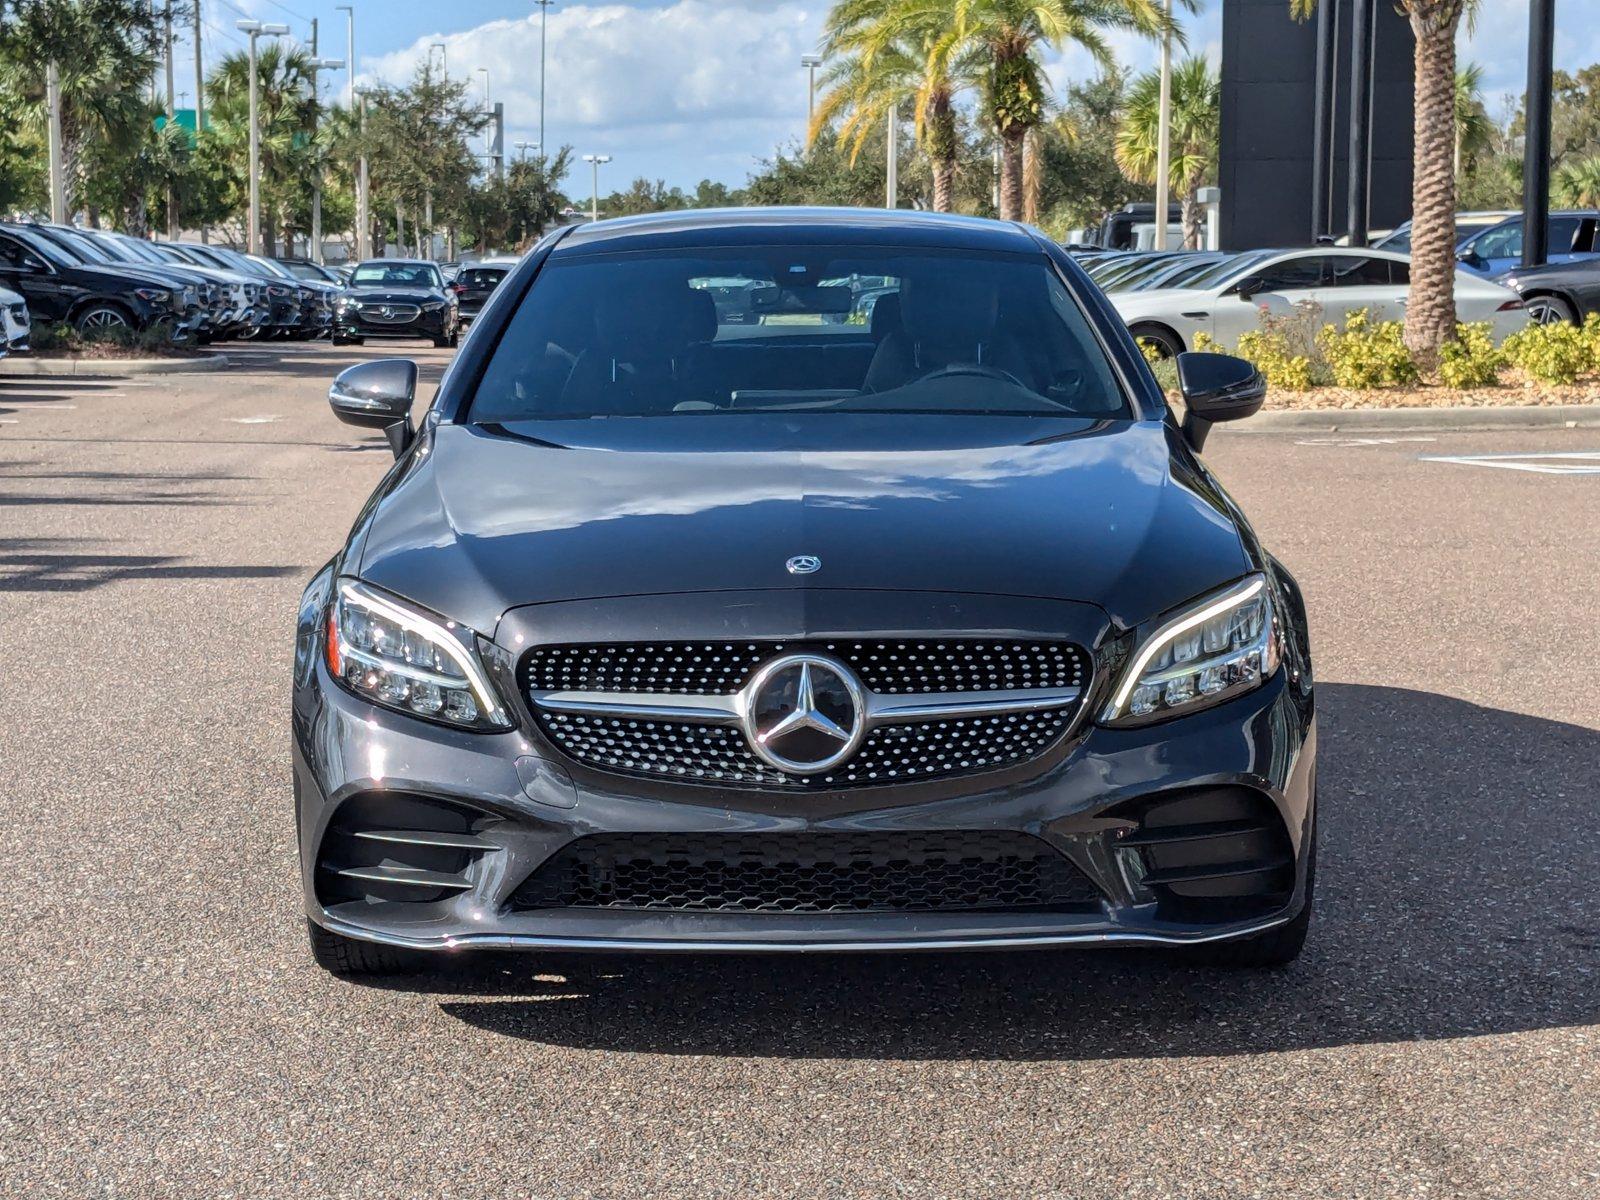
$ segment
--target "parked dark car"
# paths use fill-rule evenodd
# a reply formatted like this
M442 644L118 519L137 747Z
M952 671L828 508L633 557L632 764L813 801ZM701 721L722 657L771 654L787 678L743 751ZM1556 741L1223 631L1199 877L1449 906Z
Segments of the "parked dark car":
M1266 386L1252 365L1220 354L1178 355L1182 424L1116 313L1066 253L1021 224L871 210L769 209L634 217L555 230L510 274L414 428L415 363L391 358L350 367L329 392L341 420L383 431L399 460L301 600L291 706L296 828L313 954L333 972L390 971L461 949L799 952L1162 944L1219 964L1278 965L1296 957L1307 933L1314 876L1316 764L1311 665L1302 596L1198 454L1213 423L1255 413ZM724 324L705 283L742 280L766 294L755 323ZM865 323L828 321L850 297L828 281L876 276L895 282Z
M213 275L228 286L233 294L235 313L234 321L224 332L224 336L245 339L257 337L269 318L271 310L266 281L259 276L222 263L205 252L206 246L180 242L149 242L147 246L166 261L189 265Z
M1457 215L1457 257L1463 268L1485 277L1497 277L1519 265L1523 251L1524 222L1522 213L1501 215L1465 213ZM1548 260L1553 263L1583 261L1600 256L1600 211L1588 209L1550 211L1548 219ZM1377 247L1410 253L1411 222L1407 221L1378 243Z
M447 286L456 296L460 320L466 321L477 315L514 264L478 264L462 267L455 280Z
M1527 268L1517 267L1495 281L1511 288L1520 294L1531 322L1537 324L1582 324L1590 314L1600 313L1600 257Z
M226 301L224 290L213 280L191 267L161 262L149 262L135 255L101 231L82 230L71 226L41 224L36 227L42 235L89 262L120 268L132 267L149 273L169 283L185 298L186 306L197 314L195 337L201 343L211 342L225 323Z
M435 262L416 259L377 259L359 263L353 270L349 287L335 300L332 340L335 345L359 344L366 338L429 338L437 347L455 346L459 335L459 313L455 295L449 292Z
M168 327L175 342L191 341L200 320L195 297L186 297L180 285L135 268L92 263L41 234L36 226L0 222L0 283L25 297L35 327L63 321L86 333L116 330L141 331L156 323Z

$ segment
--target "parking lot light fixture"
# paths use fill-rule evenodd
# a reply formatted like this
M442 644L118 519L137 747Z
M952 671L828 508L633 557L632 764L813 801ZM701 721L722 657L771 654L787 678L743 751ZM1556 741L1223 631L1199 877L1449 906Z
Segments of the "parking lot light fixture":
M600 165L612 161L611 155L601 155L587 154L583 156L585 162L591 163L593 183L592 188L591 221L598 221L598 170Z
M808 124L814 117L815 108L816 74L817 68L821 66L824 60L821 55L813 54L802 55L800 62L802 66L808 70Z
M257 39L261 36L285 36L290 32L288 25L241 19L236 22L236 28L248 35L248 57L249 79L248 97L249 133L249 164L248 169L249 201L247 227L247 249L252 254L261 253L259 201L260 197L259 160L260 149L258 108L259 100Z

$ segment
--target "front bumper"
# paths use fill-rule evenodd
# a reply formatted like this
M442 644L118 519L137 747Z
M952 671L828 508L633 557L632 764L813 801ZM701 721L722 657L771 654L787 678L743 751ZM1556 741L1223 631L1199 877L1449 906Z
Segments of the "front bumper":
M1303 907L1314 814L1315 732L1309 681L1287 665L1264 687L1207 711L1140 729L1104 729L1080 719L1055 747L1030 764L961 781L818 793L722 790L605 775L564 759L530 724L501 734L464 734L369 705L332 681L318 652L321 608L313 587L302 622L294 698L294 785L305 910L317 923L344 936L413 949L479 948L664 952L783 952L999 949L1052 946L1183 945L1244 937L1292 920ZM1024 833L1046 842L1093 885L1094 902L1058 911L697 912L652 909L520 907L512 900L524 881L576 839L593 834L923 834L974 830ZM1139 813L1155 805L1222 791L1250 797L1269 815L1292 860L1292 883L1271 905L1173 905L1128 840L1141 832ZM476 835L486 846L461 870L470 887L419 904L337 896L329 886L325 855L348 812L392 800L461 806L486 818Z
M333 316L332 331L335 336L344 337L377 338L387 337L416 339L421 338L441 338L447 336L449 308L437 310L421 310L413 319L397 322L382 322L362 319L360 315L347 311L336 311Z

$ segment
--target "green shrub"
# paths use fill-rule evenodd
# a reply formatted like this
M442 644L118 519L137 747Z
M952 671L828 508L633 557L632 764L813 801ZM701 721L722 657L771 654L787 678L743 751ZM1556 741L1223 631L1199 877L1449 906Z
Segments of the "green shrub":
M1506 354L1494 345L1491 329L1489 323L1476 323L1458 326L1458 340L1445 344L1441 351L1438 371L1440 382L1450 388L1476 388L1494 386L1498 381L1498 373L1506 364Z
M1372 324L1367 310L1360 310L1347 317L1342 328L1326 325L1316 337L1334 383L1341 387L1364 390L1387 386L1415 384L1420 374L1403 341L1403 325L1397 321Z
M1326 370L1316 346L1313 330L1321 315L1320 305L1301 304L1291 314L1281 315L1263 312L1259 329L1241 335L1237 346L1230 350L1206 333L1197 334L1194 343L1196 350L1232 353L1250 362L1260 370L1272 387L1296 391L1304 391L1326 380Z
M1153 372L1158 383L1164 391L1169 393L1178 390L1179 385L1176 360L1172 358L1161 358L1151 363Z
M1506 358L1533 380L1548 384L1570 384L1597 369L1596 345L1600 345L1600 331L1588 324L1581 328L1564 323L1528 326L1509 337L1503 346Z

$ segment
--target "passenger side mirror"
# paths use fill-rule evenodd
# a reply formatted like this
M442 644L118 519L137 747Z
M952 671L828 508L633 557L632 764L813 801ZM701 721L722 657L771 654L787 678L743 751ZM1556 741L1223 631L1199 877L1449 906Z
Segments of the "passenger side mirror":
M1186 412L1182 428L1185 437L1196 451L1201 450L1213 424L1219 421L1239 420L1254 415L1262 406L1266 393L1266 380L1253 364L1237 357L1221 354L1186 352L1178 355L1176 364L1179 386Z
M1474 267L1481 267L1484 261L1471 246L1457 251L1456 257L1459 262Z
M403 453L414 437L409 417L415 394L418 375L416 363L407 359L382 359L355 365L339 374L329 390L328 399L334 413L341 421L355 426L382 429L396 457Z
M1264 280L1258 276L1250 276L1236 285L1235 290L1241 301L1250 302L1257 293L1263 290Z

